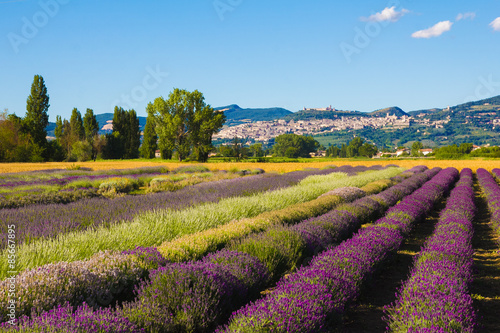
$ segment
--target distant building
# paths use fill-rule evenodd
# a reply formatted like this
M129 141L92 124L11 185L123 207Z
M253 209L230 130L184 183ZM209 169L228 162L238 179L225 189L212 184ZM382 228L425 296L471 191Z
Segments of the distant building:
M336 111L336 110L334 107L333 109L331 105L329 107L325 108L308 108L304 107L304 111Z
M425 156L433 152L433 149L429 149L431 148L427 149L420 149L420 153L424 155Z
M161 158L161 151L160 150L156 150L155 153L155 158Z
M410 150L408 149L399 149L398 151L397 149L396 156L400 157L398 156L400 156L404 154L409 154L410 152Z

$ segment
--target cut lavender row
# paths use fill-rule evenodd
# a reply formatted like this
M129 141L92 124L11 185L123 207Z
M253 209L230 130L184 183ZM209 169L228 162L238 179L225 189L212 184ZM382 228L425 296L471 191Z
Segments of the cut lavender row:
M317 332L339 324L339 320L347 305L358 297L363 281L370 276L385 258L400 246L405 236L415 222L420 219L432 209L434 203L439 200L457 178L458 170L450 168L441 171L433 178L390 210L388 214L373 225L363 229L352 238L333 249L316 256L310 265L281 280L276 289L265 297L235 312L227 326L218 331L223 332Z
M491 221L492 227L499 236L500 234L500 187L491 174L487 170L483 169L479 169L476 171L479 183L482 189L486 196L487 200L488 207L491 215ZM500 169L494 169L496 170L500 170Z
M474 202L473 179L472 170L463 168L460 180L452 191L437 225L433 235L429 238L417 258L409 279L405 282L400 291L397 301L385 309L387 315L388 331L393 332L421 332L422 328L433 332L438 331L475 332L476 319L471 297L468 289L473 277L473 249L471 243L473 232L473 227L472 223L476 210Z
M500 169L498 168L496 168L492 170L492 172L497 179L500 179Z
M34 205L21 208L0 210L0 229L3 233L0 237L0 250L6 247L7 226L12 224L16 225L16 241L18 245L27 241L31 241L42 238L51 238L63 233L74 231L79 231L105 224L109 225L123 221L131 221L138 213L155 209L180 209L206 202L216 202L223 198L245 195L292 186L308 176L313 175L323 175L335 172L343 172L347 170L357 170L352 167L342 167L334 169L298 171L281 175L273 174L266 174L204 183L187 187L175 192L167 192L136 196L119 197L112 200L104 198L94 198L66 204Z

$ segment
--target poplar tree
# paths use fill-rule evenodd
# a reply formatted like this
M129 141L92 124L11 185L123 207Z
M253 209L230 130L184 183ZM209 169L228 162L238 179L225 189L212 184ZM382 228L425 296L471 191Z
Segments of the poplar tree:
M49 98L43 77L39 75L35 75L31 88L31 92L27 99L27 103L26 114L23 120L23 130L28 134L29 134L34 144L42 150L46 147L47 143L46 137L47 135L46 128L49 122L48 110L49 106Z
M156 119L154 115L154 108L152 103L149 103L146 109L147 113L148 114L144 131L143 140L140 150L141 156L145 158L150 159L155 157L155 153L158 147L157 144L158 137L156 133Z

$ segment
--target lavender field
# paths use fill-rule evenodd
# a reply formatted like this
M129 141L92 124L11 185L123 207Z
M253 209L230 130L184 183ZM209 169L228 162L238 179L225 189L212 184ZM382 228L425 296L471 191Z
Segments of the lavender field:
M493 171L417 166L407 170L394 166L332 166L324 169L309 169L280 174L254 170L215 174L199 167L176 171L161 169L122 170L99 174L80 171L67 174L63 171L0 175L0 193L11 202L0 209L1 247L0 332L371 332L500 332L500 168ZM78 192L62 199L46 195L55 185L61 191ZM11 203L17 198L28 197L22 204Z

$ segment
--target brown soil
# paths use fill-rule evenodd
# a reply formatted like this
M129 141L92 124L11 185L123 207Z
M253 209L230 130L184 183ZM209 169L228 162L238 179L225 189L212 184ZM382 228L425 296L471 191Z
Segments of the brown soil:
M433 232L439 217L439 212L445 207L445 199L443 199L435 208L431 214L423 221L417 224L398 252L392 257L390 261L382 265L384 267L373 278L365 289L357 303L353 305L344 318L344 326L338 331L344 333L379 332L385 332L387 324L382 319L384 315L383 308L396 300L395 294L402 284L408 277L413 264L414 256L418 254L425 241Z
M478 209L478 213L475 220L475 233L473 241L473 245L475 250L474 258L475 270L474 280L471 289L478 316L479 332L500 332L500 256L498 255L499 247L497 242L498 236L493 231L490 226L490 216L487 209L487 204L485 199L476 185L476 204Z

